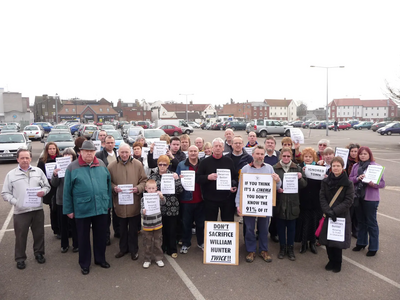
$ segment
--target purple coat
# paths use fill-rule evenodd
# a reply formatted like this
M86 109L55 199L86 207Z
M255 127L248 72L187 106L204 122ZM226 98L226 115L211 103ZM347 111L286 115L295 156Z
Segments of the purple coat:
M379 190L380 188L384 188L385 186L384 174L383 173L380 181L379 184L372 187L368 185L366 187L365 197L364 200L369 201L380 201L380 197ZM357 179L358 175L358 171L359 165L358 163L353 166L351 173L349 177L350 181L352 181L355 185L358 181ZM378 165L377 163L373 162L369 163L372 165Z

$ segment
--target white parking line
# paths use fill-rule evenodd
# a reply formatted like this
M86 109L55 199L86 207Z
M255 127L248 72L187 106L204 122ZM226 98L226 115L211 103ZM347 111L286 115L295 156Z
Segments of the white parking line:
M12 229L6 229L5 232L9 232L14 231L14 228L10 228ZM52 225L50 224L46 224L48 225L44 225L44 227L49 227Z
M400 219L395 218L381 213L377 212L377 214L388 218L396 221L400 222Z
M375 160L376 159L387 161L396 163L400 163L400 161L396 161L393 159L386 159L374 156Z
M168 261L182 280L193 295L196 300L205 300L204 296L201 294L197 288L178 264L177 263L174 259L168 256L165 256Z
M9 224L13 215L14 207L15 206L12 206L8 215L0 231L0 244L2 240Z

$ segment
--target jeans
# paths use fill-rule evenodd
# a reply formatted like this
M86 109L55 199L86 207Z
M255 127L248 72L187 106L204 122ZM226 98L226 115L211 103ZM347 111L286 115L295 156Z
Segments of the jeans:
M276 223L279 239L280 245L284 245L293 246L294 244L295 235L296 223L296 219L292 220L288 220L276 218ZM287 234L287 240L286 237L286 232Z
M255 233L255 229L256 217L252 217L244 216L243 221L245 225L246 230L245 239L245 244L247 252L256 252L257 244ZM257 225L259 233L259 251L268 251L268 233L269 217L257 217Z
M182 243L184 246L191 247L192 229L193 220L196 225L196 231L197 243L200 247L204 242L204 228L205 214L205 210L204 201L197 203L180 203L180 206L182 214L183 228Z
M359 206L356 209L356 214L358 222L358 229L357 245L364 246L369 245L368 251L378 251L379 247L379 229L377 219L377 209L380 201L370 201L360 200ZM369 242L368 239L368 234L369 236Z

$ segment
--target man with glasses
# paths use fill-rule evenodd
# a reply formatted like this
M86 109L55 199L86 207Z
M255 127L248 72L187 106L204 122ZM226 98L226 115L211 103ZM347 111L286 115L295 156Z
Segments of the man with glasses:
M292 161L295 163L301 163L301 159L300 144L299 142L295 143L294 144L294 149L292 149L293 143L292 139L289 137L284 137L281 142L282 144L282 148L284 148L286 147L291 149L292 151L293 157ZM281 151L282 149L278 150Z

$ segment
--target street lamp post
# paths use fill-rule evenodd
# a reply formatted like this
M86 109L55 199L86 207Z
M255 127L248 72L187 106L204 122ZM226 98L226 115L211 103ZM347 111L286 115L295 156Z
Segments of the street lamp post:
M58 98L59 98L57 93L56 92L55 106L56 120L56 124L58 124Z
M309 67L321 68L325 68L326 70L326 136L328 136L328 124L329 120L328 115L328 103L329 79L329 69L334 68L344 68L344 66L316 66L312 65Z
M184 95L186 98L186 122L188 122L188 109L187 96L191 95L195 95L193 94L178 94L180 95Z

